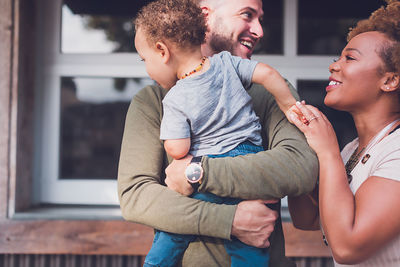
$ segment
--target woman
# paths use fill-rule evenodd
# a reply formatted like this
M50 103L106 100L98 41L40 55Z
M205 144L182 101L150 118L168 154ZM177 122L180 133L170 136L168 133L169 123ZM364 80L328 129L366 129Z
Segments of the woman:
M400 266L400 190L400 1L391 1L386 8L382 7L373 13L368 20L361 21L348 35L348 42L339 59L330 65L330 82L326 89L327 93L324 101L326 105L339 110L348 111L353 117L359 137L346 146L341 154L333 128L325 116L315 107L297 103L297 107L306 119L300 119L293 113L292 118L295 124L305 135L309 144L315 151L319 159L320 169L319 186L309 195L289 199L289 206L294 226L303 229L318 229L321 224L337 266L341 264L360 264L357 266Z

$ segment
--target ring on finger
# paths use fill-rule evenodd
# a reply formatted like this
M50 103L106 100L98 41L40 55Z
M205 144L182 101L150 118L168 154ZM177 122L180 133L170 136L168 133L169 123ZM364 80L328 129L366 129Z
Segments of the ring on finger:
M309 123L313 120L319 118L316 116L313 117L308 120L308 124Z

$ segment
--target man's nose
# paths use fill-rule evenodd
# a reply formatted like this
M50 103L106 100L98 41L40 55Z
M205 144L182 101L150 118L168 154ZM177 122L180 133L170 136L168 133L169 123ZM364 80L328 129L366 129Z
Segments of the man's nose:
M264 35L262 26L259 20L254 20L251 25L250 31L252 34L253 35L258 38L262 38L263 36Z

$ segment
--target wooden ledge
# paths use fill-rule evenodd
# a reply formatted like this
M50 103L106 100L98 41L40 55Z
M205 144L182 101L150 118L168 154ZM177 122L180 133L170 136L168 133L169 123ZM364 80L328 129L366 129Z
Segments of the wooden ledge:
M112 221L86 220L2 220L0 223L0 254L66 254L89 255L146 255L151 245L153 237L153 229L143 225L117 220ZM286 255L289 257L330 257L329 249L323 244L320 231L302 231L295 229L291 223L283 223L286 243Z
M331 257L330 251L323 241L322 234L320 230L316 231L304 231L294 228L293 224L288 222L284 222L283 227L285 239L285 248L287 257Z

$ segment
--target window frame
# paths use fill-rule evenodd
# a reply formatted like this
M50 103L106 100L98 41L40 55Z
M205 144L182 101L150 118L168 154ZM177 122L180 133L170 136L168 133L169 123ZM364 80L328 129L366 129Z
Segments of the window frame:
M39 59L36 66L38 71L37 76L36 93L39 97L36 106L41 107L36 114L36 129L35 134L36 138L35 175L35 184L41 184L35 191L34 200L38 203L105 205L119 205L116 193L116 180L98 180L86 179L58 180L59 150L59 144L60 128L53 125L60 125L60 78L64 76L72 77L76 76L95 77L130 77L146 78L147 76L144 65L136 53L84 54L61 54L61 11L62 0L39 0L41 8L37 9L38 13L39 37L38 51ZM253 59L270 64L274 67L295 86L298 79L318 80L327 79L329 73L327 67L334 56L297 56L297 49L297 1L285 0L283 6L284 10L283 15L284 26L283 31L283 55L254 55ZM73 191L74 195L68 194Z
M38 71L37 76L36 92L38 96L36 106L41 108L36 112L36 129L35 134L36 138L35 177L35 184L40 184L34 192L34 202L39 203L65 204L104 205L118 205L117 188L116 180L92 179L59 179L60 123L60 83L61 77L76 77L101 78L106 77L147 78L144 63L140 61L140 57L135 53L95 54L61 53L61 12L62 0L41 0L41 8L37 9L38 24L42 30L37 34L40 34L37 54L43 61L38 60L36 67Z

